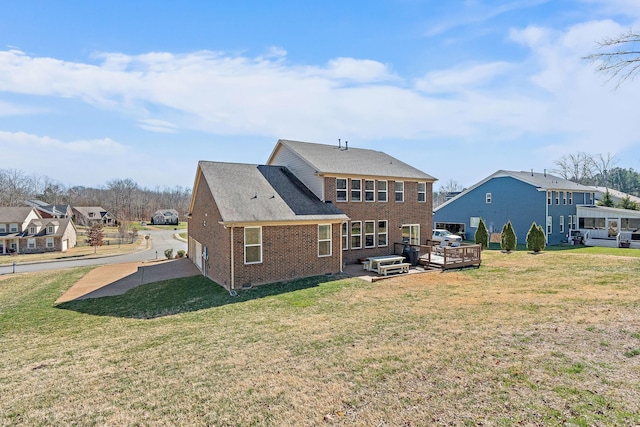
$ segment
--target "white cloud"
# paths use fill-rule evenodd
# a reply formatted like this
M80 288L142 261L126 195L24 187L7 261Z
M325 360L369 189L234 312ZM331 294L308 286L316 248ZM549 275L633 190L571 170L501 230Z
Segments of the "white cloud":
M472 89L491 82L496 78L509 72L514 68L513 64L502 61L489 63L458 66L452 69L433 71L426 74L423 78L416 81L415 85L417 89L428 93L451 92L459 92Z

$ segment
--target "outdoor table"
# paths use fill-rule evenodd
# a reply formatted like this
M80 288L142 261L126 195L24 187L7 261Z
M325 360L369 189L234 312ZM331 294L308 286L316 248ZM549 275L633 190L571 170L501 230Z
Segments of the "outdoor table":
M387 255L389 256L367 257L368 264L366 269L373 272L380 273L380 267L385 265L398 264L403 263L405 257L397 255Z

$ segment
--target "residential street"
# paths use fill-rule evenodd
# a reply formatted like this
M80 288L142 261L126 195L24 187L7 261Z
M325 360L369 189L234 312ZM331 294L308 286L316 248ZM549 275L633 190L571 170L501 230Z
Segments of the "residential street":
M187 243L174 237L176 230L146 230L140 233L143 235L149 235L148 246L143 242L140 249L131 253L120 255L100 257L100 249L98 249L98 253L96 258L88 258L51 261L44 261L36 263L20 263L15 265L15 273L33 272L40 271L63 269L85 266L136 262L159 259L160 260L165 258L164 251L172 247L174 256L178 250L187 250ZM7 265L0 265L0 275L11 274L14 272L14 267L11 263Z

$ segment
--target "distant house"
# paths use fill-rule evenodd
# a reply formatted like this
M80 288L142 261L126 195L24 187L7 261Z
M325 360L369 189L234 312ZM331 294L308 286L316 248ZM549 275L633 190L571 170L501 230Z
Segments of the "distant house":
M179 215L176 209L162 209L156 211L153 215L152 220L152 224L157 225L179 225Z
M100 223L106 226L112 226L116 225L116 221L113 215L109 212L101 207L73 207L73 215L77 225L86 226L91 226L97 223Z
M36 209L31 207L0 208L0 254L17 253L23 254L59 251L63 252L75 246L77 242L77 236L75 227L70 218L42 218Z
M73 215L73 211L70 205L51 205L45 202L38 200L28 200L24 202L27 205L35 208L39 211L40 215L44 218L71 218Z
M490 232L500 233L503 225L511 221L519 243L525 243L527 233L534 221L545 229L548 245L554 245L569 241L570 231L579 229L577 206L594 206L596 202L595 189L566 180L547 173L521 172L499 170L436 208L434 212L435 228L445 228L453 232L462 234L468 239L473 239L481 218Z
M266 165L256 165L202 161L198 163L188 218L189 256L204 275L230 290L240 287L324 274L341 272L344 264L358 262L362 257L393 254L396 245L404 241L415 244L424 244L431 234L432 216L432 189L433 177L386 154L377 151L295 141L279 140Z

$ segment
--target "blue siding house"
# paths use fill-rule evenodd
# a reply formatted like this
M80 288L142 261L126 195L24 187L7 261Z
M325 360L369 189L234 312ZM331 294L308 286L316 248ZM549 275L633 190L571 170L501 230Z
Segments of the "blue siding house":
M519 243L525 243L527 233L534 221L546 230L547 244L553 245L568 241L570 230L578 230L577 205L595 205L595 189L546 173L522 172L499 170L493 174L434 209L434 228L443 228L462 234L465 239L473 240L480 218L484 221L490 233L494 232L499 233L507 222L511 221Z

